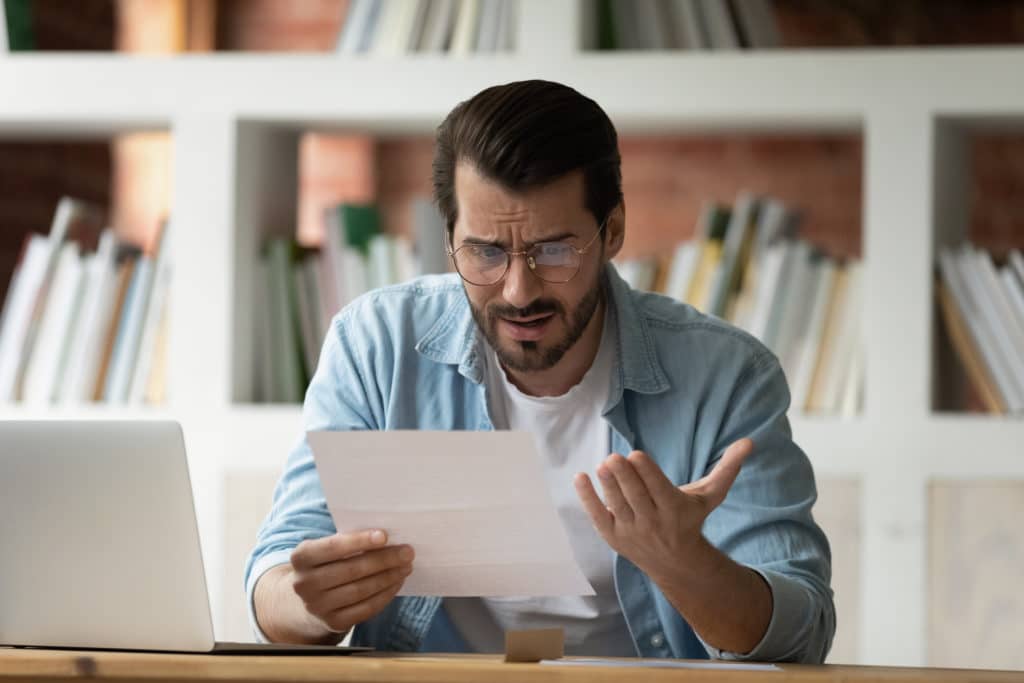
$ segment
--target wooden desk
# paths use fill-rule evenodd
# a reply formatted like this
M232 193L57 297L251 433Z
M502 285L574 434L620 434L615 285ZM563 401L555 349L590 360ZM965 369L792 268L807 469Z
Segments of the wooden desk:
M295 681L342 683L364 682L369 683L494 682L515 681L572 683L590 681L711 681L719 683L850 682L868 681L901 683L915 681L1024 683L1024 672L867 667L781 665L782 671L720 671L641 668L560 667L535 664L506 664L495 656L435 655L403 656L317 656L313 657L206 655L180 655L0 649L0 683L25 682L79 681L84 678L117 681L129 680L170 682Z

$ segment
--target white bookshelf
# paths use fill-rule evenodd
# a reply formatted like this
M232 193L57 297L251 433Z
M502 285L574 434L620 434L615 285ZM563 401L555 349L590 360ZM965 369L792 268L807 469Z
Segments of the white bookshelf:
M1024 420L934 414L931 407L932 255L938 242L955 241L966 225L965 136L975 127L1024 125L1024 48L776 51L719 53L597 53L578 50L581 21L577 4L521 0L517 53L457 59L448 57L340 58L333 55L192 55L164 58L71 54L0 54L0 138L97 136L137 129L169 129L174 137L172 337L169 354L169 405L155 410L74 409L53 411L15 406L0 409L0 418L174 417L185 426L215 618L220 626L223 593L240 587L223 585L223 475L237 469L280 468L302 425L298 406L257 406L234 400L251 394L250 348L244 339L252 311L250 283L259 238L294 227L294 216L282 215L274 192L295 192L286 175L294 172L297 133L310 127L389 134L429 134L456 103L492 84L533 77L562 81L592 97L607 111L621 134L759 131L856 131L863 139L864 326L867 344L865 409L856 420L793 416L794 438L809 452L819 476L857 479L862 494L858 662L920 666L926 662L927 488L931 479L1024 479Z

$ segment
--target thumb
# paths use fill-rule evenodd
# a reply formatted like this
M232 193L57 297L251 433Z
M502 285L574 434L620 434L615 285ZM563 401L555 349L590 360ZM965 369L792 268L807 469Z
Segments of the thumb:
M754 442L749 438L743 438L731 444L710 473L695 482L679 487L682 492L700 497L705 503L709 512L717 507L723 501L738 475L744 461L753 452Z

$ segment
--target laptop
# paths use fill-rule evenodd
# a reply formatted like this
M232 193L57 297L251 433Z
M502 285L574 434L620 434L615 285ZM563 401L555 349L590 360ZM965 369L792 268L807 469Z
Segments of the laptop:
M168 421L0 421L0 646L245 654L347 654L372 648L215 642L183 437L179 423Z

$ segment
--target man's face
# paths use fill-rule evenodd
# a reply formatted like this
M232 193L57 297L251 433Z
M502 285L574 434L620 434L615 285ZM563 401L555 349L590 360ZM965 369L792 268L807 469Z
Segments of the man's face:
M519 372L534 372L553 368L582 335L602 299L600 276L605 255L601 247L602 233L581 257L579 272L568 282L557 284L545 282L532 272L524 255L513 256L504 278L492 285L483 286L463 283L476 322L506 368ZM598 225L584 204L584 185L582 172L574 172L546 186L521 193L513 193L485 178L470 164L458 163L455 184L458 218L453 231L452 245L454 250L466 244L490 244L512 251L524 251L541 242L561 241L583 249L598 230Z

